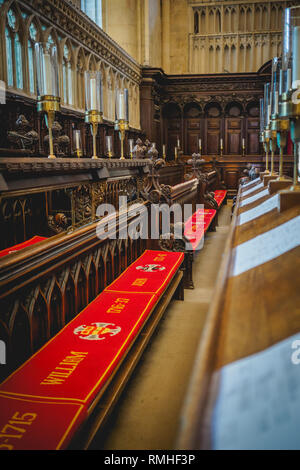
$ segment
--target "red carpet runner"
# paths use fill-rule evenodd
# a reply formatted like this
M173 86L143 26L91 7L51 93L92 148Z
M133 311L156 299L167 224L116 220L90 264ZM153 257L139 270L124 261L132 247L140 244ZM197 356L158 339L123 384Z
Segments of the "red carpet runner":
M35 236L30 239L26 241L21 243L5 249L1 251L0 252L0 258L15 252L22 250L22 249L33 245L46 239L45 237Z
M110 286L102 293L65 327L0 386L0 449L10 449L49 450L66 448L78 427L86 418L88 408L107 380L119 366L125 353L130 347L142 326L146 321L159 297L183 261L184 253L171 253L148 250L136 261Z

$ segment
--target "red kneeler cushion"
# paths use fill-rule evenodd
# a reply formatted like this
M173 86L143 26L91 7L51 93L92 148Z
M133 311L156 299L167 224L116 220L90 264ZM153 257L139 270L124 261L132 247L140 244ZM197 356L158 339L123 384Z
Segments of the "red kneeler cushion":
M105 289L105 292L118 292L122 293L130 291L131 292L160 295L182 262L184 257L184 253L172 252L166 252L150 250L147 250L133 263L111 284Z
M148 282L156 292L149 293L133 291L132 284L135 275L136 279L140 279L140 271L130 267L118 278L123 280L124 292L104 291L54 337L7 379L0 387L0 448L48 450L66 448L78 427L87 417L88 408L107 380L120 365L125 352L130 348L139 331L149 316L161 292L157 282ZM171 279L183 259L183 253L166 253L175 256L164 258L165 252L146 252L134 263L134 267L152 264L164 264L165 270L149 271L143 274L158 278L163 290L166 286L165 279ZM124 276L125 272L127 279L127 287Z
M195 251L199 245L204 235L208 229L212 222L216 214L216 210L212 209L198 209L187 221L185 224L185 228L184 233L185 237L188 238L191 244L193 251Z
M0 258L15 252L22 250L22 249L33 245L46 239L46 237L35 236L30 239L26 241L21 243L5 249L1 251L0 252Z
M226 196L227 192L227 190L218 190L214 191L214 198L216 201L218 205L219 208L220 206L224 200Z

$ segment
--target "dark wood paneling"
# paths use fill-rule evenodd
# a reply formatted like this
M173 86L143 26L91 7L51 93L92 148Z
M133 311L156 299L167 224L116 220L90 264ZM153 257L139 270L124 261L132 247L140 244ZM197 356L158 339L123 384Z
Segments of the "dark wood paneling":
M260 148L259 137L259 130L260 122L258 118L253 118L249 117L247 120L247 153L250 154L255 154L259 153Z
M263 95L264 84L270 80L269 68L264 67L257 73L245 74L189 75L185 76L175 75L166 75L161 69L151 68L142 69L144 80L141 85L141 91L143 95L143 87L149 94L149 84L151 84L152 90L149 101L144 100L141 104L141 114L149 115L150 110L160 105L160 111L159 115L153 112L152 120L160 119L161 131L156 133L155 139L158 145L161 137L161 144L166 144L168 150L173 156L177 135L180 139L181 147L185 155L191 155L198 147L198 138L202 138L202 155L220 155L220 141L222 137L224 145L223 154L232 155L238 155L242 153L242 139L245 138L245 155L256 155L264 150L260 147L258 138L259 122L259 100ZM152 132L153 125L149 125L144 129L149 136Z

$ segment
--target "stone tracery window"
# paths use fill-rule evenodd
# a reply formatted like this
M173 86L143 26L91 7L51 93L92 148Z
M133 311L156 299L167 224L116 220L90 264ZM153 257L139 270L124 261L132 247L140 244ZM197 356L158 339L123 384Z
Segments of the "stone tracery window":
M197 10L194 13L194 33L197 34L199 33L199 14Z
M81 8L84 13L100 27L102 28L102 0L81 0Z
M85 96L84 92L85 88L84 78L85 64L85 57L84 53L82 49L80 49L77 58L76 70L77 74L77 103L76 103L78 108L83 109L85 108Z
M12 57L13 59L12 52L12 42L10 32L8 28L5 29L6 50L6 56L7 76L7 85L9 86L13 86L14 82L13 77L13 62Z
M23 89L23 56L19 33L19 22L15 13L13 9L10 9L7 14L7 24L5 30L6 52L7 80L7 85L17 87L15 88Z
M37 42L38 38L38 32L36 27L34 23L31 23L29 27L28 46L28 61L29 83L29 89L30 93L34 94L36 91L35 74L36 70L35 57L34 51L35 43Z
M66 44L64 46L63 52L62 69L63 75L62 73L63 83L63 100L65 104L73 105L73 73L70 47Z

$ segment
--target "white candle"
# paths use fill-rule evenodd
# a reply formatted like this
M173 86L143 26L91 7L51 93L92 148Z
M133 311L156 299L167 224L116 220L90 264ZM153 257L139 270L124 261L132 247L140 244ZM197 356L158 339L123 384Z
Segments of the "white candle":
M175 160L177 160L177 147L175 147Z
M243 149L245 146L245 140L243 137L242 142Z
M300 80L300 26L295 26L293 30L292 45L293 54L292 71L292 87L293 89L297 89L300 85L296 82Z
M75 136L76 136L75 141L76 139L76 150L79 150L80 148L79 138L80 132L76 131Z
M278 95L278 91L275 91L275 114L278 114L279 110L279 106Z
M108 152L111 152L111 137L109 136L107 136L107 148Z
M124 100L124 95L125 94L121 93L119 95L119 120L123 120L125 119L125 115Z
M178 138L177 143L177 147L180 148L180 140Z
M202 143L200 138L199 140L199 150L203 149L202 148Z
M130 148L130 152L133 152L133 140L131 139L129 140Z
M221 137L220 142L220 147L223 148L223 140Z
M96 91L96 80L97 79L93 78L91 79L90 80L90 102L91 110L97 110L97 106Z
M44 78L43 76L44 82L44 94L47 95L51 95L53 94L52 89L51 77L52 77L51 69L51 65L50 54L48 53L44 53L43 57L44 61Z
M130 122L129 121L129 108L128 93L128 89L124 89L124 93L125 109L125 117L126 121Z
M163 145L163 155L167 154L166 153L166 147L164 143Z

